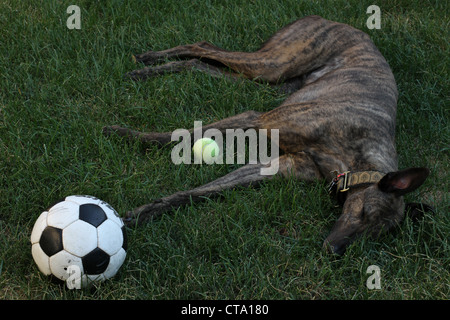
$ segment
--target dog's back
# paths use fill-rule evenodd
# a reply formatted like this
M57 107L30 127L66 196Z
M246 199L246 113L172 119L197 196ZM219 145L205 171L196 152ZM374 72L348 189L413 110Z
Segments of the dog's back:
M394 77L388 64L366 33L347 25L326 20L315 15L297 21L281 30L259 50L267 53L272 46L279 48L286 46L292 49L283 51L282 59L289 62L291 69L289 77L301 77L303 81L301 88L293 93L277 108L260 116L260 128L280 129L280 148L288 153L305 152L313 158L324 177L329 177L332 170L378 170L382 172L389 172L397 169L397 161L394 144L397 97L397 89ZM286 30L290 30L291 38L287 37ZM293 30L299 31L294 35Z

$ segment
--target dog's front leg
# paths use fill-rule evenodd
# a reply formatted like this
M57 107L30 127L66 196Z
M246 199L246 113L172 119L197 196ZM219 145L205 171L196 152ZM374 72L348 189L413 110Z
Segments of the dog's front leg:
M261 174L261 169L268 166L260 164L248 164L218 179L199 187L186 191L180 191L139 207L127 213L124 222L129 226L141 223L158 216L165 212L178 207L188 204L192 201L199 201L206 197L214 196L224 190L233 188L239 186L247 186L251 185L255 186L263 180L272 178L274 176Z
M284 177L292 174L297 177L299 173L297 166L302 166L300 167L302 174L298 177L310 180L314 174L312 170L308 169L309 165L302 167L303 161L288 155L284 155L270 161L268 164L248 164L224 176L202 186L186 191L180 191L147 204L139 207L127 213L124 222L130 226L139 224L170 210L190 203L191 202L199 201L207 197L215 196L224 190L231 189L235 187L257 186L262 181L271 179L276 175L265 175L262 169L275 168L277 173Z

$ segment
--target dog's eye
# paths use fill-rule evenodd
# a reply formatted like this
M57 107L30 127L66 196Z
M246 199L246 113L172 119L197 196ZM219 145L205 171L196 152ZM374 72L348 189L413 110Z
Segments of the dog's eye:
M365 217L367 215L372 215L373 213L373 205L371 204L367 204L363 206L361 213L361 217Z

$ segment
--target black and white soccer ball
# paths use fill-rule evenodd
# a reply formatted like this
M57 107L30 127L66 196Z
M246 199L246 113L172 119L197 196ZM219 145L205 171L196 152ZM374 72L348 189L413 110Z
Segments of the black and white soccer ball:
M94 197L74 195L67 197L42 213L37 220L31 233L32 255L40 271L46 275L52 275L64 281L71 281L72 287L78 288L88 286L91 282L109 279L115 275L125 260L127 247L127 239L123 222L114 209L107 203Z

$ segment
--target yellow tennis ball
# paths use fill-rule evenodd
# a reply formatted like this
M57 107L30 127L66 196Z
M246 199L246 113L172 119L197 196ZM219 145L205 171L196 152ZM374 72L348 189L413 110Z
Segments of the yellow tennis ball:
M213 139L207 138L203 138L198 140L194 143L194 144L192 149L196 158L201 159L208 164L212 164L213 163L213 159L218 156L220 150L218 145Z

